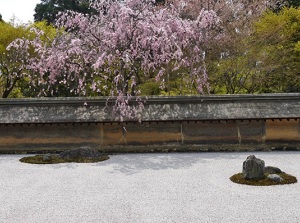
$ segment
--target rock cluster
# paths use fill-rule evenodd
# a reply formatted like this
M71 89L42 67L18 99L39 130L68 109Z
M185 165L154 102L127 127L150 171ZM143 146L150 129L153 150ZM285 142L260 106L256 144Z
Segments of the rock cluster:
M64 151L59 154L58 157L64 159L70 159L85 158L90 158L88 159L97 158L103 155L98 151L89 147L81 147L79 148L73 149Z
M280 182L284 180L277 174L279 174L283 172L277 167L269 166L265 166L265 162L262 160L257 158L253 155L251 155L247 157L247 158L243 163L243 175L245 179L251 179L249 180L258 179L263 179L266 174L268 178L269 179L275 182Z

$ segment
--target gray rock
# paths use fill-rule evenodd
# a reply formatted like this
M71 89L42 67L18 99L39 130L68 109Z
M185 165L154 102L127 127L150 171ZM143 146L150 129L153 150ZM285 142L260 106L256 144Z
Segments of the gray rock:
M257 158L253 155L251 155L247 157L247 158L243 163L243 175L245 179L262 179L264 176L264 172L265 162L262 160Z
M64 159L85 158L97 158L103 155L98 151L89 147L81 147L79 148L73 149L64 151L59 154L58 157Z
M264 169L264 173L273 174L278 174L282 173L281 169L280 169L276 167L270 166L266 166Z
M270 181L278 182L282 182L283 180L279 175L275 174L270 174L269 176L268 174L268 179L272 180Z
M43 154L43 159L42 157L43 161L47 161L48 162L52 161L52 157L51 154L45 154L44 156Z

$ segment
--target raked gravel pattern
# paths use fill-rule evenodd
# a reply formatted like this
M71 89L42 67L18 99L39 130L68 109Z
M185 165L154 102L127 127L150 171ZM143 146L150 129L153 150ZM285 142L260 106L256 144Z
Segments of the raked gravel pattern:
M280 223L284 222L295 223L300 222L300 183L289 185L281 185L265 187L258 187L236 184L229 181L230 176L242 170L242 164L248 155L253 154L265 161L266 165L276 166L300 179L300 152L256 152L254 153L181 153L159 154L131 154L111 155L109 160L100 163L84 164L73 163L45 165L35 165L18 162L22 155L0 155L0 223L7 223L125 223L156 223L237 222L265 222Z

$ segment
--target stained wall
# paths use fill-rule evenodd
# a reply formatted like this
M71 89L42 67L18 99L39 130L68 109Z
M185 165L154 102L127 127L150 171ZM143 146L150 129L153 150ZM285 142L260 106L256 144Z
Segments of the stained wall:
M300 148L300 119L284 120L257 120L251 121L247 120L241 121L205 121L173 122L152 122L140 123L136 122L122 123L97 123L89 124L85 123L81 124L16 124L0 125L0 150L5 151L59 151L74 148L81 146L90 146L104 151L125 152L131 149L126 147L145 147L141 150L149 151L146 147L153 148L161 146L180 149L180 147L187 151L190 145L208 146L211 147L215 145L226 148L230 145L236 145L247 147L251 149L259 148L270 149L274 147L283 147Z
M136 119L124 119L121 123L118 114L113 113L113 103L109 103L108 99L102 98L58 98L36 99L14 99L0 100L0 151L4 152L21 151L58 151L81 146L90 146L104 151L119 152L133 151L138 152L163 150L176 151L213 150L218 147L224 150L238 150L243 148L258 149L271 149L279 147L300 149L300 94L273 94L269 95L227 95L223 96L153 97L144 102L144 110L137 112Z

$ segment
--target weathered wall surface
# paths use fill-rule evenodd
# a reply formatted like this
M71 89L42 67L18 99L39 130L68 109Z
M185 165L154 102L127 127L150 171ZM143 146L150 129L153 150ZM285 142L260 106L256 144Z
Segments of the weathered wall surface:
M166 148L172 151L185 151L211 150L215 146L225 150L247 149L269 149L276 147L300 149L300 94L281 94L279 95L241 96L184 97L178 97L150 98L145 104L145 111L141 114L142 122L130 120L119 123L112 111L112 106L106 106L106 99L95 98L91 99L74 98L56 99L40 99L0 100L0 151L27 151L62 150L84 145L88 145L95 148L113 152L132 151L136 152L164 150Z
M299 120L294 120L242 121L219 121L181 122L136 123L130 122L125 124L115 123L110 124L98 123L90 124L86 123L82 124L18 124L0 125L0 150L6 151L39 150L62 150L87 145L108 151L130 151L130 147L142 146L145 151L149 151L147 147L161 146L166 147L170 146L174 149L180 150L180 146L188 150L191 145L200 145L204 148L216 145L220 147L232 146L232 145L248 147L250 149L270 149L273 147L281 147L300 148L300 125ZM127 130L126 135L123 130L124 126Z
M144 105L145 109L137 115L141 121L157 121L218 120L258 119L299 118L300 114L300 94L268 94L266 95L233 95L211 96L193 96L171 97L151 97L146 100ZM36 98L34 99L4 99L0 100L0 123L52 123L95 122L119 122L118 115L112 113L114 101L112 98L107 104L107 98ZM124 120L127 121L138 121L137 120ZM133 105L135 104L133 99Z

